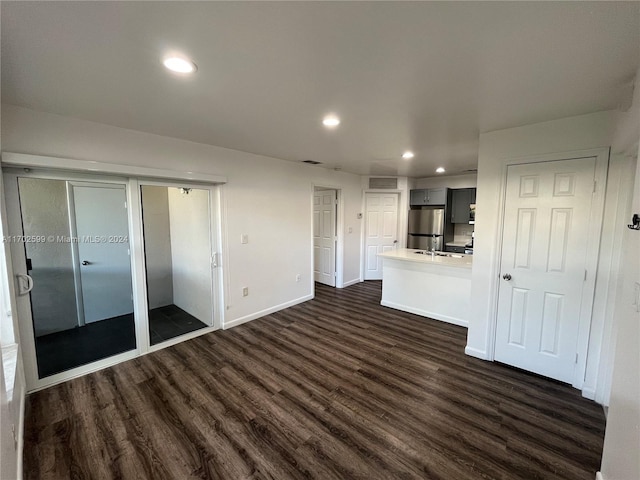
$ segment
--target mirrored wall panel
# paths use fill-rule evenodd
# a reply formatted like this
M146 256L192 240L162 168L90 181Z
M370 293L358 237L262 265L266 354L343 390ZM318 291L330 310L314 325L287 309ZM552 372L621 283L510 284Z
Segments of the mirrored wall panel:
M94 182L80 182L35 178L18 178L18 185L27 267L33 285L30 298L39 379L137 348L136 347L133 309L126 194L125 185Z
M149 333L151 346L165 341L213 325L213 297L212 292L210 199L208 190L195 188L142 185L141 189L148 306L149 310Z

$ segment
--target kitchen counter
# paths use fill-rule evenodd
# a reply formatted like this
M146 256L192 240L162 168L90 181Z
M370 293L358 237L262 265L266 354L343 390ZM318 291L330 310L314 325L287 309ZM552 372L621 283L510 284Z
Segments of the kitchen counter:
M467 326L470 315L471 275L472 255L453 254L456 256L434 256L415 253L419 250L407 249L399 249L378 255L383 259L382 297L381 305L457 325Z
M399 249L387 252L377 255L385 259L389 259L433 265L448 266L466 268L470 269L472 266L472 255L456 254L446 253L446 255L454 255L452 256L431 255L423 250L407 249Z

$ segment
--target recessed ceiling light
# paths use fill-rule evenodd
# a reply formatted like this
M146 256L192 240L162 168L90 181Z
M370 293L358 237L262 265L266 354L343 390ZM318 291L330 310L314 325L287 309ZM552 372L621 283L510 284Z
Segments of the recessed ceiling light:
M436 169L436 173L445 173L445 169L443 167L439 167Z
M333 115L329 115L325 117L324 116L323 122L322 120L323 125L329 128L333 128L337 127L340 123L340 119L337 116Z
M406 151L402 154L402 158L407 160L412 158L414 157L414 153L410 151Z
M197 66L191 61L187 59L180 57L175 56L171 56L163 59L163 65L168 69L174 72L179 73L192 73L197 70Z

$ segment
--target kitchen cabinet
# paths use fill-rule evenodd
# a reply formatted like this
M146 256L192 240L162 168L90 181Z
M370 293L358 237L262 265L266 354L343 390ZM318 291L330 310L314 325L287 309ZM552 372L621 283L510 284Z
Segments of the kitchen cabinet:
M414 206L433 205L445 205L447 194L447 188L434 188L432 189L416 189L410 191L410 205Z
M458 189L452 190L451 197L451 204L450 209L451 215L450 219L451 223L456 224L463 223L468 224L471 219L470 214L470 205L475 203L476 192L476 188L468 188L464 189Z

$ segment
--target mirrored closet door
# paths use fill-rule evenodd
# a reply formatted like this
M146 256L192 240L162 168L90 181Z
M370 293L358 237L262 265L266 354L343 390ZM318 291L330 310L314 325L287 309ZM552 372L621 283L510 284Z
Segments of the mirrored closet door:
M211 212L210 190L199 188L145 184L140 187L141 198L148 313L148 328L150 345L155 345L209 327L213 326L213 286L212 263Z
M91 181L5 174L5 184L9 193L13 192L13 209L11 235L4 240L11 242L13 266L17 279L19 302L23 307L19 313L26 318L33 341L38 380L136 349L136 344L127 205L126 183Z

